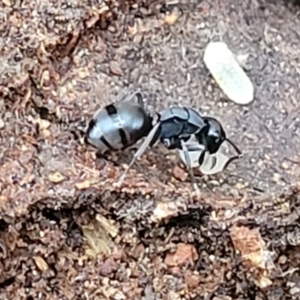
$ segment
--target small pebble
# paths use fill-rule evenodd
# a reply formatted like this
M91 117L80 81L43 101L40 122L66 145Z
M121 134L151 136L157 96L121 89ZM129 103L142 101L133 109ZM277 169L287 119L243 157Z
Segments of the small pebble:
M173 175L176 179L181 181L184 182L186 180L188 175L187 174L184 170L177 166L175 166L173 170Z
M280 265L286 264L287 260L287 257L283 255L281 257L280 255L278 262L280 263L278 264L282 264Z
M299 294L300 293L300 289L299 288L295 286L296 287L291 288L290 291L291 295Z

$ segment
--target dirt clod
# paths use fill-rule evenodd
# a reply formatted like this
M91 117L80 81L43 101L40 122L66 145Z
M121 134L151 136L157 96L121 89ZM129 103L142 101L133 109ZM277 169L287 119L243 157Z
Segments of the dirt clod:
M100 275L103 276L107 277L111 275L111 274L116 272L118 267L118 266L114 260L110 258L109 258L101 265L100 270Z
M173 170L173 174L175 178L181 181L185 181L186 180L188 176L187 172L186 172L181 168L179 166L175 166Z

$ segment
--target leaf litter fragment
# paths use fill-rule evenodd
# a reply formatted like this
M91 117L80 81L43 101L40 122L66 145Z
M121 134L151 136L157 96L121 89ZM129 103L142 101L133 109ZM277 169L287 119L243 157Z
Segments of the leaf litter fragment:
M170 14L167 14L164 18L164 23L170 26L174 25L176 23L180 16L180 14L179 10L175 7Z
M234 55L228 47L224 42L210 42L207 46L205 50L204 57L204 62L206 66L222 90L227 96L231 100L237 104L244 105L248 104L253 101L254 97L254 88L252 83L247 75L238 62Z
M0 118L0 130L4 128L5 127L5 123L3 119Z
M107 288L102 289L102 292L103 294L107 300L111 299L118 300L124 300L128 298L121 292L121 291L114 287L109 284L109 282L107 282ZM108 278L107 279L108 281Z
M96 214L96 221L108 232L111 237L115 238L117 236L118 232L118 228L110 222L104 217L103 216L98 214L97 216Z
M185 274L185 281L189 287L196 288L198 285L199 287L200 279L201 279L199 273L195 271L196 272L187 271Z
M58 172L53 172L55 173L51 173L48 175L48 179L52 182L55 183L59 183L63 181L64 181L65 177L60 173Z
M175 252L173 253L169 253L166 255L165 262L169 267L173 267L185 265L183 264L187 263L192 263L199 258L198 254L194 246L189 244L179 243Z
M105 260L103 264L101 266L99 272L101 276L106 276L106 277L117 271L118 267L117 263L114 261L113 257L109 257L109 258Z
M90 256L95 257L98 255L102 254L106 255L110 255L112 251L113 243L112 238L116 237L118 233L118 228L110 222L104 217L100 215L97 215L95 220L86 226L82 226L83 235L86 239L90 249L86 249L86 254Z
M40 271L44 271L48 270L49 267L46 261L40 256L36 256L33 258L37 266Z
M250 229L244 226L235 226L231 228L230 233L232 241L236 250L240 252L244 264L253 274L255 278L255 282L259 287L264 288L269 286L273 283L270 278L270 273L275 267L275 266L271 258L271 252L266 249L265 243L260 234L259 229Z
M171 217L176 215L178 211L178 206L173 202L158 202L156 206L151 217L151 221L155 223Z

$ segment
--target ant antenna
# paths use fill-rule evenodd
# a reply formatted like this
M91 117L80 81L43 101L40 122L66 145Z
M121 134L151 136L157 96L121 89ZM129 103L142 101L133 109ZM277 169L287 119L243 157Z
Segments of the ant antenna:
M226 163L223 168L223 170L227 169L228 165L234 160L235 160L239 159L241 154L238 156L234 156L229 159Z
M187 164L188 169L190 177L194 190L195 191L197 195L201 195L200 190L196 182L194 174L192 167L191 161L190 159L188 147L186 143L182 141L181 140L181 144L184 155L185 160Z
M242 153L239 149L232 141L227 138L225 140L234 148L237 153L238 153L239 157L242 156Z
M117 95L117 99L116 102L125 102L132 101L132 100L142 106L144 106L143 100L143 96L141 92L139 91L135 91L134 93L122 95L122 93L120 93Z

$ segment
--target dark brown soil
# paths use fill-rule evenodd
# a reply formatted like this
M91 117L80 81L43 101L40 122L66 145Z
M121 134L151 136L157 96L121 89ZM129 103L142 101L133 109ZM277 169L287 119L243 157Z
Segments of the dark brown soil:
M220 1L117 1L38 1L22 1L4 0L0 7L0 135L1 141L0 166L0 299L141 299L145 300L208 299L221 300L240 299L300 299L300 233L299 224L300 132L299 101L300 9L293 1ZM130 172L123 188L114 185L132 156L132 150L116 155L117 165L96 157L95 150L83 143L81 132L96 109L115 100L120 93L129 93L138 89L143 92L149 109L160 109L173 102L194 106L202 112L219 118L228 135L243 150L244 158L233 162L223 174L197 179L202 191L201 198L193 194L189 177L184 182L174 179L175 155L160 148L149 150ZM228 101L205 67L203 61L204 48L210 40L223 40L236 55L247 57L245 68L255 87L255 101L243 107Z

